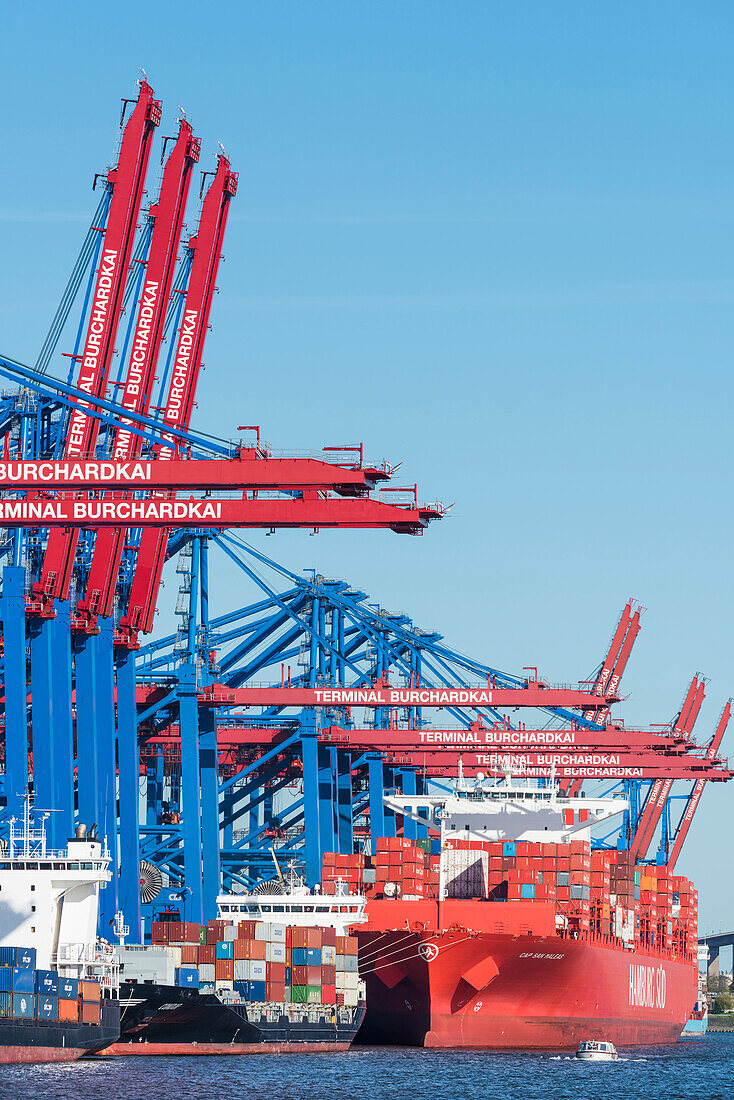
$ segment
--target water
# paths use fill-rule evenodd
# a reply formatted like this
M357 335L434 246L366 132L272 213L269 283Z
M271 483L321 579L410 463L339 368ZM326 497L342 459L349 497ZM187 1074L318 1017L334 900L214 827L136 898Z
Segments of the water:
M705 1038L669 1046L623 1051L618 1063L581 1063L569 1056L535 1053L358 1049L342 1055L284 1055L278 1056L126 1058L40 1066L0 1066L0 1096L9 1100L245 1100L439 1100L682 1100L694 1095L697 1100L729 1100L734 1094L734 1035L710 1035Z

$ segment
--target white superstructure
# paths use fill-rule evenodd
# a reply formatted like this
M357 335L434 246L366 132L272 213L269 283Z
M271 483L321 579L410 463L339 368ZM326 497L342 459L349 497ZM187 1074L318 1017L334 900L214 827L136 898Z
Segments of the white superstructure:
M574 798L563 796L552 778L545 787L540 780L515 777L509 769L503 778L487 778L480 772L474 780L465 780L461 771L452 793L440 792L418 796L385 795L384 802L387 807L424 825L440 831L442 847L451 839L479 841L521 841L551 843L563 843L573 840L590 841L592 827L626 811L628 807L627 799L603 797L597 798L578 797Z
M232 894L221 895L217 898L218 914L219 919L232 922L243 920L253 920L305 927L335 927L338 935L348 935L350 926L364 922L366 899L363 894L350 894L338 882L336 895L326 895L309 889L291 869L280 893Z
M18 946L35 948L37 968L56 970L65 977L97 977L108 987L114 986L116 970L109 945L97 939L96 931L100 891L110 880L110 855L105 844L94 836L86 837L84 827L80 826L75 837L70 839L66 849L55 851L47 847L45 828L46 815L35 815L26 799L23 822L10 819L7 851L0 851L0 946Z

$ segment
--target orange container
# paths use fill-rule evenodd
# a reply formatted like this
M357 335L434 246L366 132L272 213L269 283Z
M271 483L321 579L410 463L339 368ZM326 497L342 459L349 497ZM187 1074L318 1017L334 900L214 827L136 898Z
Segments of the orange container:
M217 959L215 966L215 979L222 981L233 980L233 960Z
M79 1002L75 999L71 1000L67 999L59 999L58 1004L58 1017L59 1021L70 1022L78 1022L79 1018Z

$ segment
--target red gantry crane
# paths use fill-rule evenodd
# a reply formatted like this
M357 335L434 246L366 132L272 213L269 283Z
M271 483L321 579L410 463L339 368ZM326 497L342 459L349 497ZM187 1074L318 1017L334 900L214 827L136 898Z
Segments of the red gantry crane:
M237 174L231 171L229 162L224 154L219 154L216 172L204 199L197 235L188 242L194 253L163 417L163 434L166 438L165 426L181 429L188 428L201 366L204 344L219 265L221 260L224 234L230 202L237 190ZM168 528L143 530L127 610L120 623L120 636L123 641L131 641L137 632L151 630L169 535ZM169 435L170 447L158 445L154 448L154 457L163 460L172 459L178 448L174 437Z
M161 119L161 103L154 98L152 88L143 80L135 107L124 129L117 165L108 174L107 181L112 190L107 224L78 373L78 389L94 396L104 396L115 347L115 342L154 132ZM55 597L68 598L79 531L55 527L51 529L39 580L34 585L34 599L29 606L30 611L45 613ZM83 458L93 454L99 430L99 422L85 414L85 402L81 401L72 409L66 434L64 452L65 458Z
M177 139L165 166L158 201L148 211L154 223L145 276L124 387L120 402L124 409L141 414L147 414L162 341L192 174L200 153L200 143L186 119L180 119ZM98 530L84 595L79 602L79 617L89 624L98 613L105 618L112 614L116 586L127 532L125 528L109 529ZM138 458L144 442L139 434L121 428L116 433L112 458L118 461Z
M664 809L673 784L673 779L656 779L650 790L633 839L629 849L637 860L644 859ZM686 696L680 713L674 725L674 730L690 737L704 698L704 681L694 676Z

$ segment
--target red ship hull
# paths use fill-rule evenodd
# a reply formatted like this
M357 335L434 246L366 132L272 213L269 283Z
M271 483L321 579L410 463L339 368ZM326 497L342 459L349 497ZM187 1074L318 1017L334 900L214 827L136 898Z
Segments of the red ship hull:
M582 1039L605 1039L620 1046L677 1042L697 997L697 965L663 955L594 940L561 938L551 928L530 927L545 906L508 905L444 902L440 909L450 906L450 918L433 922L421 911L423 930L410 932L395 927L381 931L373 925L359 931L361 972L367 983L367 1014L357 1042L432 1047L456 1047L574 1049ZM456 921L465 906L476 929L476 912L492 912L494 926L504 921L507 931L473 931ZM403 920L403 929L415 926ZM370 906L371 916L380 909ZM403 903L403 915L411 910Z

